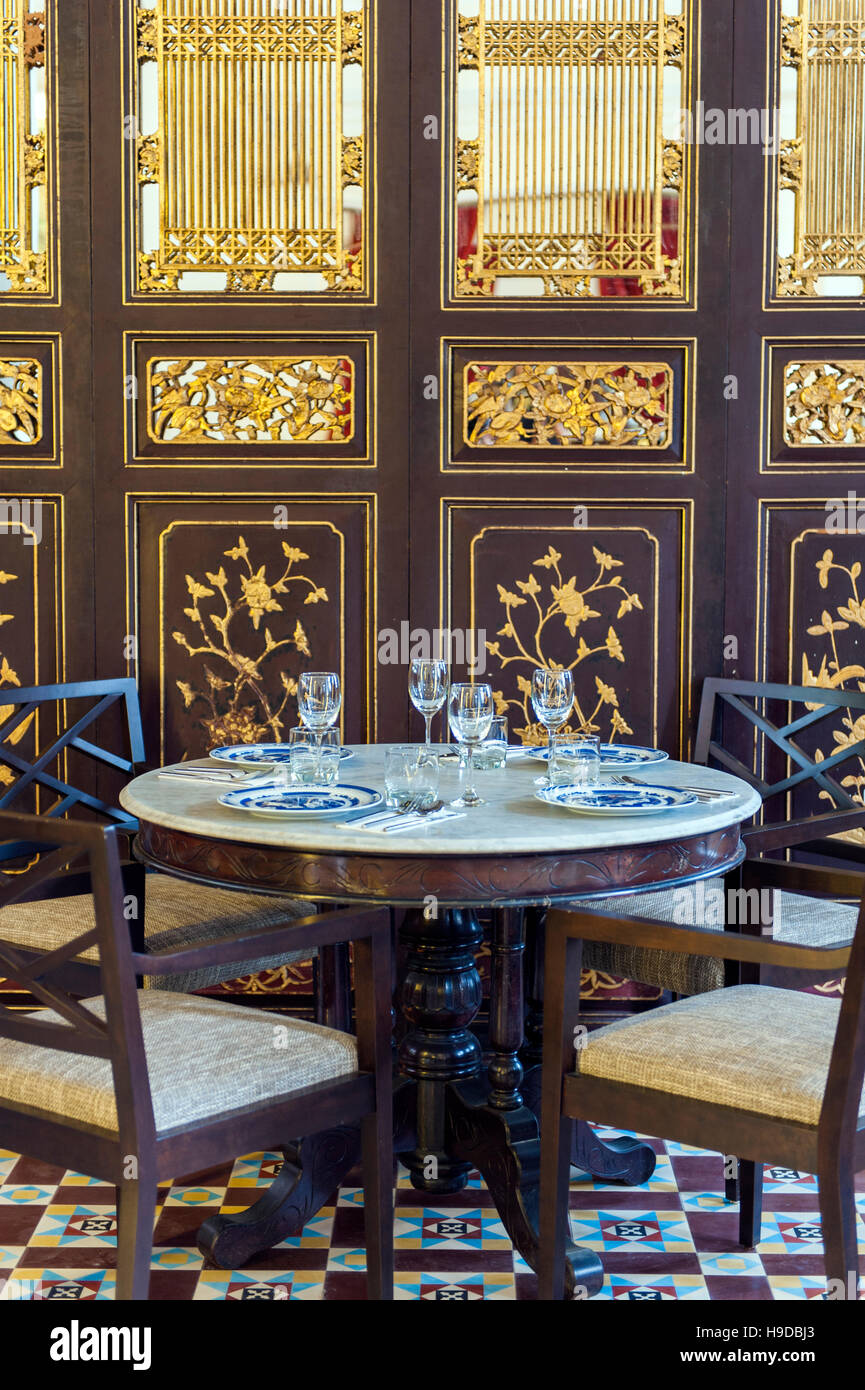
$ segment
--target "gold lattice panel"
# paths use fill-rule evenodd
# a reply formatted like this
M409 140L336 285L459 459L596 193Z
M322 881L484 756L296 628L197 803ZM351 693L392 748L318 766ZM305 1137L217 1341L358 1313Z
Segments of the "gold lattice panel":
M477 231L471 251L457 239L455 292L459 296L509 295L509 282L536 281L533 297L597 298L599 277L628 277L643 295L683 296L682 240L687 226L689 163L683 139L665 139L665 117L670 114L670 69L682 70L676 108L685 106L691 63L691 5L684 0L679 14L661 0L478 0L470 5L457 0L457 136L455 153L457 222L466 209L476 208ZM674 256L665 243L665 201L677 200L679 233Z
M363 88L367 0L285 0L157 0L135 11L134 108L137 114L136 289L148 295L188 291L246 293L328 291L358 294L366 288L362 246L366 144L363 134L350 134L346 73L353 68L352 101Z
M865 295L865 0L800 0L799 14L782 18L780 67L797 74L796 135L781 142L779 166L779 220L784 218L782 195L792 193L795 201L792 253L779 255L777 274L778 295L813 298L836 294L858 297Z
M51 238L49 186L53 152L49 135L49 116L53 95L46 53L50 45L49 13L45 3L24 4L24 0L0 0L0 79L2 83L2 156L0 184L0 292L40 297L51 292L48 246Z

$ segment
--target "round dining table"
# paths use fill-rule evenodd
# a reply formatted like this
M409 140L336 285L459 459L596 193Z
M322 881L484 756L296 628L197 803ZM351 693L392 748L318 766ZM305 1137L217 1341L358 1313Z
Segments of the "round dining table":
M365 823L366 818L270 820L220 804L221 784L153 771L133 779L120 795L123 808L139 820L134 852L148 865L184 879L331 906L382 904L400 911L401 978L396 993L399 1078L395 1104L395 1144L416 1189L434 1194L458 1191L476 1167L485 1180L513 1244L532 1267L537 1263L539 1136L539 1048L544 913L552 906L683 885L734 871L745 856L740 827L760 809L761 797L749 784L721 771L669 760L640 771L641 781L667 787L715 789L729 794L655 815L586 815L546 804L535 795L545 766L527 755L513 754L504 768L475 774L483 804L450 819L414 821L390 830ZM211 1262L232 1269L295 1231L326 1203L359 1156L359 1137L351 1128L340 1127L286 1144L284 1165L268 1191L246 1212L213 1218L202 1227L198 1243ZM652 1147L628 1137L604 1144L588 1126L579 1126L574 1162L605 1180L644 1183L655 1167ZM383 790L385 745L352 746L340 769L340 783ZM472 1025L483 1001L476 954L483 941L480 913L489 914L491 970L487 1067ZM597 1291L603 1274L597 1254L569 1246L569 1290ZM452 755L441 759L439 797L447 803L459 796L464 776ZM334 995L333 1010L320 1020L343 1028L349 1022ZM205 759L182 768L219 766Z

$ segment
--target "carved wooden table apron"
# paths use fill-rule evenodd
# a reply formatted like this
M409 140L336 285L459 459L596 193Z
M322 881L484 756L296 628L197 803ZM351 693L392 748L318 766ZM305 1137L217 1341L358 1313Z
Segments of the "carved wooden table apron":
M729 775L699 768L699 783L732 789L727 799L656 817L605 819L553 811L532 797L539 764L522 759L500 772L481 774L479 788L487 803L458 820L392 835L363 830L361 822L275 822L252 818L218 806L219 786L145 775L131 782L120 800L140 821L135 851L144 861L178 877L332 905L383 903L408 909L400 934L406 962L398 997L403 1018L395 1121L398 1147L416 1188L433 1194L460 1190L472 1166L482 1173L514 1245L532 1267L536 1263L538 1219L538 1068L524 1072L523 1060L536 1061L537 1034L524 1052L524 956L527 919L532 946L538 947L544 909L552 904L686 882L724 873L742 861L740 825L759 809L758 793ZM274 1184L248 1212L210 1219L198 1239L209 1260L232 1269L295 1231L324 1203L360 1155L357 1134L343 1127L301 1139L285 1149L286 1161ZM605 1145L586 1127L579 1127L575 1161L592 1173L637 1184L651 1177L655 1156L649 1146L627 1138ZM482 940L476 913L481 907L493 911L489 1066L483 1075L480 1045L470 1026L481 1005L481 982L474 956ZM356 748L340 780L381 787L383 747ZM595 1292L603 1278L595 1253L571 1246L569 1284ZM666 785L686 783L696 769L669 762L656 779ZM447 799L458 790L457 772L443 771L441 795Z

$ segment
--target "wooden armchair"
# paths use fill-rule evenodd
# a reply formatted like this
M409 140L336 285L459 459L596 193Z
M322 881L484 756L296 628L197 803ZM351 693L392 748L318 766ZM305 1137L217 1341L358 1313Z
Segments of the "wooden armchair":
M333 912L262 929L235 940L202 941L192 948L160 951L159 976L164 978L262 956L353 941L357 982L357 1038L285 1016L161 990L137 990L135 974L152 967L152 956L133 952L123 911L123 887L116 830L95 824L0 813L0 842L38 845L41 857L30 870L0 883L0 968L26 984L46 1010L27 1014L0 1007L0 1142L11 1149L115 1183L118 1193L118 1299L147 1298L158 1181L220 1163L251 1151L283 1147L296 1135L361 1121L369 1298L392 1298L393 1195L390 914L386 909ZM5 936L5 919L23 893L82 860L92 885L93 918L60 947L27 958ZM102 981L102 995L77 1002L56 980L65 964L95 950Z
M810 739L819 724L840 719L848 710L865 712L865 693L710 678L704 683L694 754L696 764L718 765L759 789L768 823L756 824L743 833L748 857L741 884L738 872L706 883L703 898L731 889L776 888L774 937L812 943L852 936L857 909L835 899L845 895L858 899L863 887L857 870L835 879L831 873L803 874L802 866L766 858L792 850L809 850L860 861L865 870L865 852L828 837L865 829L865 808L853 798L836 775L865 757L865 739L855 741L819 762L800 739L807 730ZM736 977L720 959L696 953L656 951L641 944L607 941L586 943L584 967L648 984L681 995L693 995L722 987ZM581 904L581 908L603 914L673 921L680 894L670 889ZM806 815L789 816L788 798L810 794ZM791 718L773 721L769 711L780 705L785 717L792 706L804 707ZM817 798L833 801L835 809L816 814ZM817 912L813 896L827 897ZM758 920L752 928L771 925ZM724 920L713 923L720 931Z
M584 911L550 911L547 926L547 985L544 1028L539 1296L546 1300L563 1298L572 1119L594 1120L740 1156L740 1239L747 1247L758 1243L762 1162L769 1161L818 1174L829 1296L836 1299L857 1298L858 1266L854 1174L865 1166L865 1107L861 1098L865 1071L865 906L860 906L853 944L802 946L653 922L600 917ZM848 971L844 1002L757 984L706 992L593 1031L575 1053L583 939L623 946L637 938L650 950L802 970Z
M117 826L127 840L137 829L135 820L98 789L100 777L125 778L144 768L144 744L136 683L131 678L3 690L2 703L8 712L0 727L0 764L8 767L15 781L0 790L0 809L35 811L48 818L84 813ZM234 892L147 872L138 863L126 862L123 867L128 926L136 949L157 953L165 947L188 947L216 937L232 941L255 928L277 927L311 910L295 899ZM86 875L70 874L36 890L40 900L19 901L7 913L3 929L27 959L40 950L59 948L94 922L94 908ZM148 969L144 983L185 993L308 958L310 953L292 949L287 955L280 953L191 969L185 973L155 977ZM79 960L69 960L64 976L67 987L89 994L99 989L95 949L90 947ZM114 752L95 738L94 726L99 719L112 722L127 752ZM33 856L33 846L11 843L0 850L0 872ZM40 722L41 749L32 733Z

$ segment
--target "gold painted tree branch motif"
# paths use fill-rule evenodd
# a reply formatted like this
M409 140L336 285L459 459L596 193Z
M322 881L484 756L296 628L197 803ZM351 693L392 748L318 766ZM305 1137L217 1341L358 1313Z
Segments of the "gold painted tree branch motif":
M643 608L639 595L628 590L621 575L613 574L624 562L593 546L597 573L592 582L579 589L576 574L565 581L560 564L563 555L550 545L546 554L534 562L528 579L515 581L516 593L497 584L499 600L505 612L505 625L496 633L503 641L486 642L488 653L499 661L502 673L513 664L525 668L516 674L517 697L508 698L503 690L494 690L497 713L505 715L513 710L525 721L512 729L525 746L543 743L548 735L535 720L531 708L531 675L535 668L576 670L592 657L603 655L625 664L625 651L616 629L601 613L600 595L617 599L616 622ZM562 732L602 733L602 718L609 720L609 740L634 733L620 710L616 688L595 676L593 695L588 698L575 678L577 693L573 721ZM590 646L584 630L580 633L573 658L566 666L548 656L550 640L561 636L562 626L572 639L596 619L602 629ZM548 601L533 568L546 570L550 576Z
M663 449L671 444L673 428L673 372L667 363L502 363L474 362L464 369L464 442L473 447L647 449Z
M785 411L784 422L784 437L787 444L797 446L861 447L865 442L865 360L824 363L817 361L787 363L784 376Z
M314 357L301 359L287 358L149 360L147 367L148 391L148 433L155 442L180 444L213 443L349 443L354 436L354 362L342 357Z
M838 635L851 629L865 629L865 597L860 590L862 564L857 561L848 567L836 561L833 550L827 549L816 566L821 590L828 590L831 576L845 576L845 586L850 591L843 602L835 605L835 615L824 608L819 623L807 628L808 636L826 638L826 648L820 655L820 665L815 672L806 653L802 655L802 684L820 689L865 691L865 666L845 658L838 640ZM831 732L835 746L828 750L815 749L815 760L819 762L842 751L865 738L865 715L859 714L857 718L849 707L844 714L842 706L838 712L841 726ZM858 769L841 778L841 785L856 802L865 806L865 761L860 755L857 759ZM865 830L856 829L839 837L865 845ZM833 803L829 791L820 790L819 797ZM816 703L808 709L817 709L820 704Z
M33 359L0 359L0 444L17 445L29 445L37 443L42 438L42 368L39 362Z
M277 596L303 595L303 606L329 601L327 591L306 575L295 570L296 565L311 558L306 552L283 541L282 550L287 563L276 581L268 581L265 564L255 568L246 541L241 534L236 545L223 554L240 568L229 577L223 564L216 572L206 572L206 584L187 574L186 581L192 605L182 610L195 631L192 639L180 629L172 633L173 640L194 659L202 659L206 691L188 681L176 680L187 710L200 704L205 708L200 721L207 738L207 749L223 743L249 743L264 740L282 742L283 716L288 700L297 693L297 681L283 669L279 670L280 699L272 698L264 666L276 654L292 651L307 657L312 656L308 636L300 619L278 619L288 636L276 638L266 625L262 637L254 636L257 652L249 651L250 636L259 633L266 614L286 612Z
M0 652L0 688L12 686L20 687L21 682L16 672L11 666L6 655ZM13 785L16 779L15 775L8 766L0 762L0 787ZM23 735L30 721L26 720L10 734L10 742L17 743ZM4 586L16 580L19 576L0 570L0 586ZM4 706L0 702L0 725L13 713L13 706ZM0 627L14 620L15 614L0 612Z

